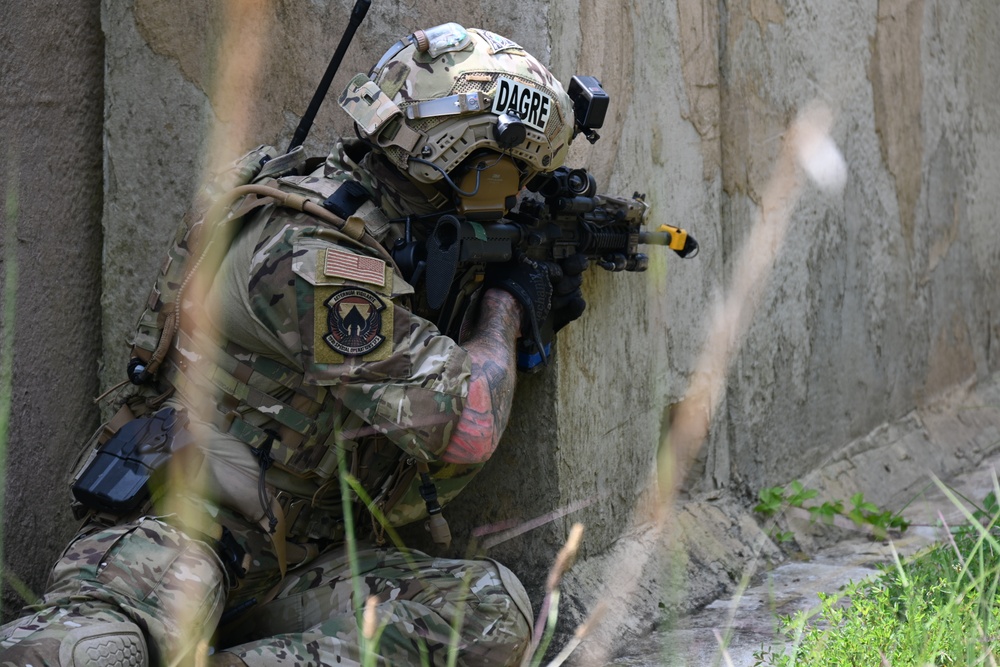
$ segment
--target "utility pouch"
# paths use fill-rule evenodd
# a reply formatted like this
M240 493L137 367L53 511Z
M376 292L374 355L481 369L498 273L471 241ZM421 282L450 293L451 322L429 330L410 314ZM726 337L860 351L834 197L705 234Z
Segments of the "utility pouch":
M118 516L133 513L145 504L156 500L157 491L162 489L168 465L172 458L184 457L184 463L195 463L189 457L201 457L191 434L186 428L188 421L186 414L167 406L147 416L137 418L125 424L106 442L95 451L72 485L73 497L87 509Z

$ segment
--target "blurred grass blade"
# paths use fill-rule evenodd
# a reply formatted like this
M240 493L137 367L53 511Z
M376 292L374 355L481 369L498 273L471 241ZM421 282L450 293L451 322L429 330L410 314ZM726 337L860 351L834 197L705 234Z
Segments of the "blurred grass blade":
M7 446L9 432L12 392L13 346L15 327L15 318L18 272L16 252L17 234L17 223L19 216L18 183L16 163L12 154L9 163L5 203L4 283L3 290L2 323L0 321L0 517L4 514L4 497L6 474ZM0 554L4 553L3 548L3 530L0 524ZM3 579L3 566L0 562L0 580Z

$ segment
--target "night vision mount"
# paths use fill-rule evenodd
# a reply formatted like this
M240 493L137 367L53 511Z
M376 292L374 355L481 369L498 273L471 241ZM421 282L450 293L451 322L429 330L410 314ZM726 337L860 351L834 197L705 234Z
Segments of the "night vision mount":
M572 77L567 93L573 102L575 122L574 134L583 133L590 143L594 144L600 137L595 129L602 127L610 101L610 97L595 77L578 75Z

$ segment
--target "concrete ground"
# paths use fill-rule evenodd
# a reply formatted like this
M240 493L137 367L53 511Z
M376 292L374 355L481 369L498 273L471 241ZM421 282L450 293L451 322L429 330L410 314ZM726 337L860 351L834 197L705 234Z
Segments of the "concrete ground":
M963 521L962 512L928 476L926 486L904 511L904 516L913 523L907 531L886 541L874 541L863 532L834 528L843 534L843 538L810 554L790 557L784 564L757 576L744 591L714 601L695 614L682 618L671 628L654 633L638 641L610 664L633 667L692 666L750 667L755 664L754 653L765 647L776 646L776 617L814 608L818 605L817 592L834 593L849 582L876 575L878 563L891 562L893 549L904 558L946 537L944 523L955 524ZM979 502L993 489L1000 462L1000 454L993 454L972 471L947 480L946 485L961 495Z

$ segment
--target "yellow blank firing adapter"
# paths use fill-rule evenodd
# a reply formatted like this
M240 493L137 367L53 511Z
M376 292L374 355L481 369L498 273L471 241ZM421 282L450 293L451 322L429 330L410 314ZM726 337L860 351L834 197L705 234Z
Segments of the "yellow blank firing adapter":
M697 241L686 230L666 224L662 224L657 231L669 233L670 237L670 242L668 246L683 258L690 258L697 255L699 247Z

